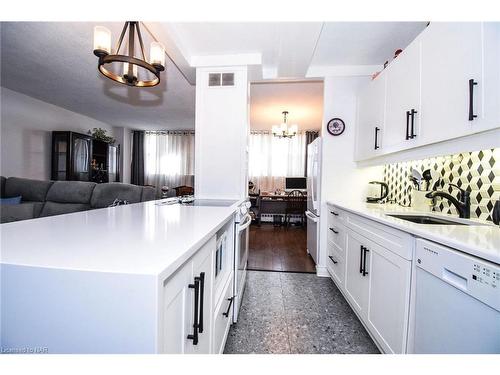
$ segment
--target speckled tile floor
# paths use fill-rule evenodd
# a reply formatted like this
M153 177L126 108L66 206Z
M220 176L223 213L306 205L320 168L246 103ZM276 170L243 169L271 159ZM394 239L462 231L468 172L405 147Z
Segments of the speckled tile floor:
M333 282L328 278L320 278L313 274L249 271L238 323L231 326L224 352L228 354L263 353L288 353L292 354L309 353L329 353L334 354L348 353L359 354L380 353L370 337Z

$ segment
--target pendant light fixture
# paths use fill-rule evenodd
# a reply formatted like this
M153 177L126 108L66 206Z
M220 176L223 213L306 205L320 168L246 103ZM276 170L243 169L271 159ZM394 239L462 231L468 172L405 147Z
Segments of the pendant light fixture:
M282 112L283 116L283 123L280 125L273 125L272 129L272 133L275 137L282 138L291 138L293 137L297 134L298 128L296 124L289 126L287 121L288 111L284 111Z
M94 29L94 54L99 58L98 65L98 69L103 75L112 80L129 86L138 87L152 87L157 85L160 81L160 73L165 70L165 51L163 46L158 42L152 42L150 46L150 57L149 62L146 60L143 41L139 24L137 21L126 21L118 41L115 54L113 54L111 48L111 34L110 30L102 26L96 26ZM136 36L139 43L140 57L135 57Z

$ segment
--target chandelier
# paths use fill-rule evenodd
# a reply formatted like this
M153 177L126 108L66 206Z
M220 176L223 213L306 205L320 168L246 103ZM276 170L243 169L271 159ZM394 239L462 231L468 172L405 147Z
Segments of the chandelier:
M111 47L111 34L110 30L102 26L96 26L94 29L94 48L93 53L99 58L98 65L98 69L103 75L112 80L129 86L138 87L152 87L157 85L160 81L160 74L165 68L165 50L161 43L153 41L150 46L150 57L149 62L146 60L143 41L138 21L127 21L124 26L120 35L116 48L116 52L112 54ZM136 36L139 43L140 57L135 57Z
M282 138L290 138L294 137L297 133L298 128L296 124L289 126L287 122L288 111L284 111L282 112L283 116L283 123L280 125L273 125L272 128L272 133L275 137Z

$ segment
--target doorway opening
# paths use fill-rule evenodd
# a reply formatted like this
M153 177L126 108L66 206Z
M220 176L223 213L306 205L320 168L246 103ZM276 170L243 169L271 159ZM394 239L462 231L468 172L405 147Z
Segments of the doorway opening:
M250 122L249 161L249 192L253 222L250 228L248 269L263 271L316 273L315 256L309 251L313 246L310 232L308 245L308 234L311 230L310 221L306 215L311 194L311 176L308 163L308 146L318 138L321 128L323 112L323 81L295 81L293 82L266 82L252 83L250 91Z

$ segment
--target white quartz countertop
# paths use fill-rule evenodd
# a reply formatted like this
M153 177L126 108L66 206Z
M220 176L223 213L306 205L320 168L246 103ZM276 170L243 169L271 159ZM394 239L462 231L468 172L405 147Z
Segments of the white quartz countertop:
M369 204L361 202L351 202L327 201L327 204L333 205L344 210L381 223L411 234L415 236L433 241L498 264L500 264L500 227L493 225L439 225L419 224L408 221L387 216L388 213L401 213L414 214L418 213L427 214L434 216L451 218L451 216L443 214L417 211L413 209L400 206L396 204ZM473 219L472 220L482 224L493 224Z
M0 255L0 263L62 269L162 276L166 278L195 253L204 243L210 239L235 212L237 204L227 207L209 207L174 205L158 205L153 201L141 203L9 223L0 225L1 244Z

